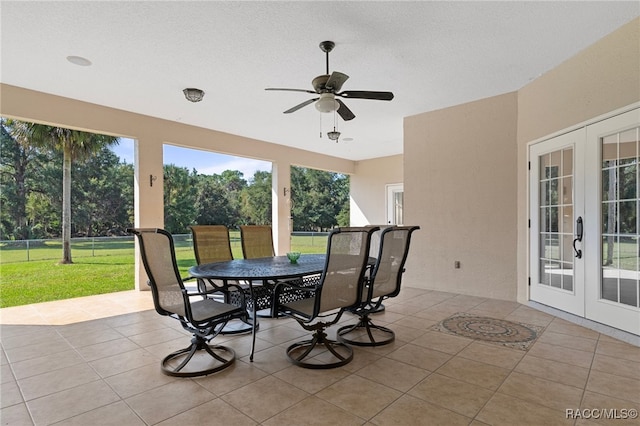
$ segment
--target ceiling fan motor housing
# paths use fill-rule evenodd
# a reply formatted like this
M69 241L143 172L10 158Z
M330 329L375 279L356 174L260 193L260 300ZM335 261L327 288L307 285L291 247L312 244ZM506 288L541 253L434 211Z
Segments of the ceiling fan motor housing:
M322 75L315 77L312 81L312 86L317 93L322 93L326 91L327 91L326 86L326 84L330 76L331 75Z

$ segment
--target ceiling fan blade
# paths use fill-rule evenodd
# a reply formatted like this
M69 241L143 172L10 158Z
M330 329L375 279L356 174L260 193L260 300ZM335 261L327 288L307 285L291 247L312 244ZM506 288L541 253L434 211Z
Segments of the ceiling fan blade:
M307 93L316 94L316 92L311 90L303 89L280 88L279 88L267 88L264 90L269 91L288 91L303 92Z
M337 111L337 112L341 117L344 121L349 121L355 118L354 114L341 100L337 99L336 100L339 104L340 105Z
M310 99L291 108L283 112L286 114L294 112L318 100L320 98L312 98L314 99ZM316 92L311 92L314 93Z
M393 93L391 92L364 91L345 91L340 93L336 93L336 95L346 98L363 99L382 100L391 101L394 97Z
M334 71L330 76L325 85L326 88L334 92L339 91L344 83L349 77L349 76L340 72Z

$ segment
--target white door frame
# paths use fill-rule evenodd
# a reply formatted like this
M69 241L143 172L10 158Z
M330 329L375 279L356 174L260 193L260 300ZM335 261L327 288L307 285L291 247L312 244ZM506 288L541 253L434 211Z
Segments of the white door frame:
M395 202L395 194L399 192L404 192L403 187L403 183L399 183L395 184L386 184L386 225L403 225L396 223Z

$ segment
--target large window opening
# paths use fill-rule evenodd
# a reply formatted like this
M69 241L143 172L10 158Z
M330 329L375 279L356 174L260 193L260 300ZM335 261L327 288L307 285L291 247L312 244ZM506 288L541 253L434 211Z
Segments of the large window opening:
M349 225L349 196L350 188L348 175L295 166L291 168L291 185L292 189L291 204L293 231L314 231L318 232L327 231L335 227Z
M200 150L184 148L165 144L163 150L164 166L164 215L165 229L173 234L189 234L189 224L219 224L234 229L243 224L270 224L272 219L271 200L271 162L226 155Z

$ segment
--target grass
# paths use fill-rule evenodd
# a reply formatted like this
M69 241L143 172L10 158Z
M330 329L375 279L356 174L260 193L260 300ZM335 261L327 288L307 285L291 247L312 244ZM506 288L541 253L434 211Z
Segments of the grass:
M112 256L91 257L75 259L73 264L65 265L49 260L3 264L1 268L2 282L0 293L0 307L5 307L29 304L119 291L130 290L134 288L134 261L132 256L116 255Z
M82 250L88 251L88 247L80 248L72 247L73 264L61 265L57 263L61 253L59 243L55 259L23 261L10 259L21 259L27 256L15 254L23 250L1 248L2 262L0 266L0 308L100 294L130 290L134 289L134 258L133 241L108 247L104 246L94 252L95 256L87 255ZM326 248L327 236L292 236L292 250L304 253L323 253ZM189 267L196 264L190 241L176 241L176 257L181 276L187 277ZM41 247L30 249L30 259L38 259L42 255L50 256L49 251L53 249L48 243ZM232 251L235 258L242 258L242 251L239 243L233 242ZM39 249L47 254L38 253Z

